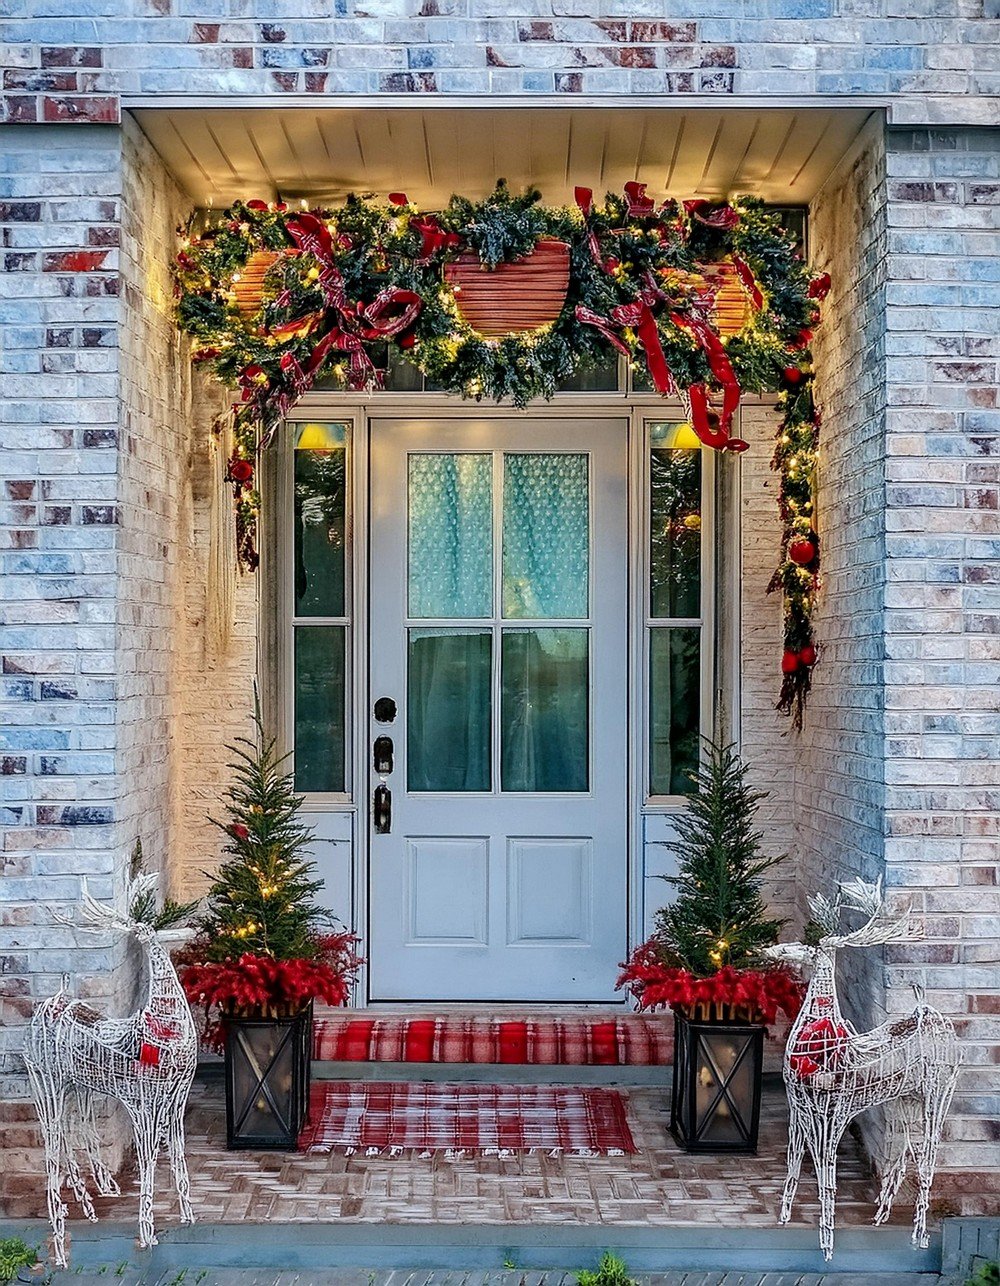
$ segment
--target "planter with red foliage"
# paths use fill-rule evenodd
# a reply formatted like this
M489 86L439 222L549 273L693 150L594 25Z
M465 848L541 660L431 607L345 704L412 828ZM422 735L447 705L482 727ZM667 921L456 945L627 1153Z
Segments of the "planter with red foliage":
M802 987L789 970L779 966L761 970L724 967L708 977L698 977L684 969L663 965L656 942L648 941L632 954L619 979L619 986L628 986L641 1009L671 1008L674 1012L675 1046L671 1101L671 1131L679 1145L689 1152L730 1152L753 1153L757 1151L764 1035L781 1010L792 1019L801 1005Z
M311 1063L313 1001L317 999L335 1007L347 1002L350 982L359 963L353 949L356 938L346 932L317 938L315 957L280 960L247 952L235 960L203 962L205 943L192 943L181 962L180 979L191 1004L203 1006L207 1015L205 1043L224 1052L228 1148L294 1148L308 1111Z

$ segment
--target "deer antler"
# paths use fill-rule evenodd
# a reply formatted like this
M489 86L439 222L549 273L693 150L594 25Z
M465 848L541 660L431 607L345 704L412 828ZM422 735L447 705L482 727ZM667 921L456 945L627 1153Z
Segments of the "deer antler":
M832 901L820 892L807 898L807 902L813 919L827 935L836 934L840 926L840 917L842 906L842 896L839 888Z
M86 877L82 881L80 922L75 921L57 911L52 911L53 918L63 926L94 932L110 930L121 932L128 931L134 923L130 911L138 897L155 891L158 880L157 873L140 873L128 880L124 898L116 905L98 901L89 892Z
M832 945L860 947L894 942L918 940L923 937L923 926L913 920L909 904L898 913L890 913L887 907L881 878L873 884L857 879L841 884L842 904L862 912L868 917L865 923L855 931L832 939Z

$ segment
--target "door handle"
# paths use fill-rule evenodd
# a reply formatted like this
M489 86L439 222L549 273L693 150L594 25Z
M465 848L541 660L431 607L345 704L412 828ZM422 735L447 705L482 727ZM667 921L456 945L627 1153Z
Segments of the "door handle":
M392 773L394 764L394 748L392 738L385 735L380 735L375 740L373 746L373 767L375 772L381 776Z
M374 832L379 835L389 834L391 830L391 792L388 786L383 781L375 788L373 802Z

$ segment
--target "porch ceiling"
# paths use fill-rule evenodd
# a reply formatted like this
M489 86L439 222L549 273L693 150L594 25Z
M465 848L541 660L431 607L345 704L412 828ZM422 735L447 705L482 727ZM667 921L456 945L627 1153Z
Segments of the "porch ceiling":
M815 194L868 118L870 109L706 107L456 107L439 105L232 109L167 108L135 110L135 117L175 177L198 206L223 206L238 197L333 202L353 191L381 195L401 188L424 209L440 208L454 191L473 197L486 196L501 175L516 189L534 183L548 203L570 203L576 183L602 191L619 190L627 180L647 181L653 194L713 198L749 193L778 204L805 204Z

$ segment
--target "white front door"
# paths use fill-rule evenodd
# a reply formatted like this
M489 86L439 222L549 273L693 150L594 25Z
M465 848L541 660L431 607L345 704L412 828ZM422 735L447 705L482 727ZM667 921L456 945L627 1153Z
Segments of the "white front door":
M369 990L373 1000L608 1001L627 946L627 422L623 419L498 418L431 420L376 419L372 424L370 679L373 793L379 782L374 757L392 755L388 811L371 809Z

